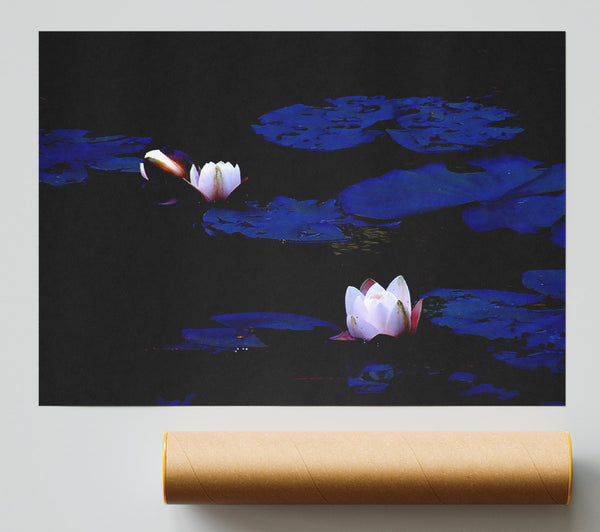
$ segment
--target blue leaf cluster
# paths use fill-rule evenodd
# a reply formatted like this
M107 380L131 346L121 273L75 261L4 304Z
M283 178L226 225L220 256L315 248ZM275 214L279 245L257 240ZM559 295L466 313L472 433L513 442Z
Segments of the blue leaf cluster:
M532 353L524 353L517 351L501 351L493 353L493 357L504 362L508 365L520 369L531 370L535 370L539 368L546 368L555 373L565 373L565 352L558 350L540 350Z
M312 331L319 327L324 327L335 331L339 329L336 325L326 321L302 315L271 312L249 312L212 316L212 320L228 327L219 328L185 329L181 331L183 342L163 347L162 350L199 350L209 348L231 349L229 350L268 347L255 334L255 329L268 329L298 331Z
M503 339L517 342L529 348L547 348L565 350L565 308L550 308L545 305L545 296L541 295L492 290L473 290L445 289L439 288L429 292L423 297L435 299L436 310L432 312L428 309L429 302L425 302L430 321L436 325L449 327L456 334L465 334L481 336L493 340Z
M524 273L522 277L522 284L526 287L531 289L541 294L565 301L565 285L566 281L565 274L565 269L561 270L533 270Z
M461 395L468 396L487 393L495 395L497 399L502 400L506 400L511 399L520 395L519 391L513 390L508 390L505 388L498 388L490 384L485 384L481 383L483 384L478 384L462 392Z
M370 364L362 368L359 377L352 377L348 378L347 385L354 393L363 394L367 394L380 393L386 389L390 381L397 372L391 364Z
M259 123L252 126L254 131L270 141L283 146L316 151L329 151L357 146L364 143L369 143L386 134L397 143L410 150L427 153L435 153L468 150L476 146L491 146L504 140L511 139L524 130L518 127L493 125L515 115L499 107L488 107L469 101L450 103L438 97L414 97L399 99L389 99L383 96L353 96L324 100L327 104L320 106L297 104L272 111L258 118ZM397 121L397 128L378 127L378 122Z
M149 146L151 139L146 137L127 137L122 135L99 137L93 136L88 130L72 129L59 129L55 130L40 130L39 145L39 181L55 186L61 186L76 183L84 183L88 177L87 168L109 171L130 172L139 172L139 165L142 159L138 154Z
M250 238L260 238L275 239L295 243L326 243L347 241L352 239L341 228L348 225L361 226L372 225L342 212L334 199L319 203L316 199L299 201L286 197L278 197L264 207L255 201L248 202L244 210L216 207L209 210L203 215L203 225L209 233L241 234ZM383 225L387 227L396 227L398 222Z

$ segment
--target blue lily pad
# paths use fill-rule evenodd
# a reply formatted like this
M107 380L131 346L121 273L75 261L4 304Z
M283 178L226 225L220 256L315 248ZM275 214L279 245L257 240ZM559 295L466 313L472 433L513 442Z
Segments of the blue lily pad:
M371 380L380 381L384 381L389 380L395 375L395 371L393 366L389 364L369 364L362 369L360 377L363 378L367 378Z
M205 329L185 329L181 331L184 342L163 347L164 350L197 350L205 348L213 348L236 349L267 347L255 335L247 331L241 331L231 328L209 328Z
M352 391L359 394L363 394L380 393L386 389L390 381L397 373L392 365L388 364L370 364L362 368L360 374L357 378L353 377L348 378L347 384Z
M360 394L364 394L381 393L388 387L389 383L387 382L379 382L367 380L360 377L358 378L349 378L347 382L349 388L354 392Z
M268 328L273 329L303 331L309 331L313 330L317 327L326 327L335 330L340 329L336 325L326 321L306 316L294 314L269 312L250 312L246 313L229 314L214 316L211 319L216 322L238 330L243 329Z
M262 208L256 200L249 202L244 210L215 207L205 213L203 219L205 229L210 233L219 232L229 234L241 234L250 238L260 238L275 239L297 243L308 243L315 242L326 243L347 241L352 239L342 231L341 227L349 225L362 226L370 225L365 222L343 213L334 200L319 202L315 200L298 201L288 197L277 197L268 205ZM390 227L397 226L397 222L385 226Z
M510 139L523 130L517 127L490 127L491 124L515 115L501 108L485 106L468 101L457 103L449 103L438 97L391 99L381 96L354 96L323 100L327 103L319 107L298 104L278 109L265 114L258 119L259 123L252 126L254 131L270 141L283 146L316 151L329 151L357 146L364 143L369 143L386 134L375 126L379 122L395 119L401 129L386 129L387 134L399 144L411 150L422 152L464 151L476 146L489 146L501 141Z
M422 103L415 105L419 112L397 117L397 122L401 129L387 129L386 131L394 141L408 149L423 153L436 153L460 151L466 151L477 146L489 147L502 141L511 139L524 130L518 127L492 127L492 123L499 122L515 115L497 107L488 107L469 101L458 103L447 103L440 99L428 102L425 98Z
M476 380L477 378L476 376L470 373L464 372L456 372L451 375L448 378L449 381L457 381L470 383Z
M93 136L90 131L75 129L60 129L56 130L40 130L39 149L39 181L55 186L60 186L76 183L83 183L88 179L87 167L102 170L138 173L142 157L134 156L145 150L151 142L151 138L143 137L128 137L120 135L116 136L100 137Z
M481 232L501 228L509 228L520 233L536 233L551 226L565 214L565 193L555 196L532 196L521 198L508 199L481 205L466 208L462 215L464 222L477 232Z
M558 299L565 300L565 270L533 270L524 273L522 277L522 284L527 287L541 294L549 296Z
M186 406L191 405L191 401L197 394L190 394L183 399L167 400L161 397L156 397L156 405L161 406Z
M496 395L496 398L500 400L507 400L519 396L520 394L517 390L508 390L504 388L497 388L490 384L478 384L462 392L461 395L465 396L469 396L479 394L487 393Z
M423 296L430 299L425 301L425 313L435 325L450 327L455 334L465 334L481 336L491 340L502 339L524 342L527 347L542 348L565 349L565 309L548 308L545 304L545 297L541 295L492 290L434 289Z
M564 351L541 350L541 351L523 355L519 352L509 351L502 351L493 353L493 357L504 362L509 365L518 369L535 370L539 368L547 368L554 373L565 373L565 355Z
M473 202L491 202L514 196L514 191L527 184L524 194L529 195L539 189L539 193L558 192L564 188L564 173L562 182L556 178L557 170L536 168L540 163L520 156L505 155L497 157L472 160L469 164L483 169L483 171L460 173L448 170L444 164L438 163L430 164L414 170L393 170L381 176L368 179L350 186L340 193L339 200L342 208L346 213L365 218L380 220L391 220ZM550 172L552 179L540 179Z

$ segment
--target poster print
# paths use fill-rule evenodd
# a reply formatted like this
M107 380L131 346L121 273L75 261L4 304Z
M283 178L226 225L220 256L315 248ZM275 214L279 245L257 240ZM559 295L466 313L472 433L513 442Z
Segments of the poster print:
M40 211L40 311L39 402L46 405L563 405L565 398L565 68L563 32L445 33L191 33L40 33L39 207Z

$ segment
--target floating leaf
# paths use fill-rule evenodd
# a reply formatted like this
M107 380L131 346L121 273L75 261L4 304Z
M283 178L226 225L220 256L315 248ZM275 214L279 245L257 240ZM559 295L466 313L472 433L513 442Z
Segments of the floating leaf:
M40 130L39 151L39 181L55 186L59 186L85 182L88 177L87 168L110 171L139 172L139 167L142 157L132 157L145 150L152 140L146 137L127 137L123 136L95 137L88 130L69 129L60 129L56 130Z
M299 331L309 331L313 330L317 327L325 327L336 330L340 328L336 325L326 321L306 316L294 314L269 312L251 312L247 313L228 314L215 316L211 318L215 322L238 329L253 329L258 328L285 329Z
M542 351L523 355L522 353L513 351L502 351L493 353L493 357L504 362L509 365L518 369L535 370L539 368L547 368L554 373L565 373L565 355L564 351L558 351L544 350Z
M558 196L533 196L503 200L479 206L467 207L462 214L464 222L477 232L487 231L500 228L509 228L520 233L536 233L551 226L565 214L565 196L563 192Z
M439 326L446 326L452 329L455 334L467 334L481 336L492 340L503 339L522 342L529 347L549 347L557 349L565 349L565 309L548 308L545 304L545 297L541 295L492 290L435 289L425 295L425 308L431 322Z
M522 277L522 284L527 287L541 294L565 301L565 270L533 270L524 273Z
M387 382L378 382L362 379L364 378L349 378L347 382L350 389L355 393L362 394L381 393L388 387L389 383Z
M502 400L506 400L511 399L520 395L519 391L513 390L508 390L505 388L497 388L490 384L478 384L462 392L461 395L465 396L469 396L479 394L487 393L495 395L497 399Z
M478 378L476 376L470 373L464 372L456 372L452 374L448 377L449 382L450 381L454 381L465 382L470 383L476 380Z
M473 166L480 167L483 171L460 173L448 170L444 164L438 163L430 164L414 170L405 170L397 169L378 177L368 179L350 186L340 193L339 198L341 206L346 213L361 217L378 220L391 220L473 202L492 202L508 197L513 198L516 191L524 185L529 185L524 189L526 194L531 194L537 190L544 193L551 192L558 192L564 188L564 177L561 183L556 177L557 173L554 167L548 170L536 168L540 163L520 156L505 155L493 158L481 158L468 163ZM551 179L542 179L547 173L551 173Z
M378 137L384 135L383 131L369 130L365 129L379 121L387 120L394 117L396 107L393 100L387 100L382 96L368 97L362 96L324 100L330 105L319 107L297 104L272 111L258 118L260 124L252 126L254 132L261 135L267 140L284 146L317 151L329 151L352 147L371 142Z
M356 393L360 394L371 393L380 393L386 389L390 381L396 374L402 372L396 372L393 366L389 364L370 364L362 368L360 375L356 378L350 377L347 382L348 386Z
M346 241L352 239L342 231L341 227L348 225L366 226L370 224L343 213L334 200L319 202L315 200L298 201L288 197L277 197L264 208L255 201L248 202L246 208L242 210L216 207L209 210L204 214L203 220L205 229L210 233L219 232L230 234L241 234L250 238L267 238L299 243L319 242L324 243ZM387 224L392 227L398 224Z
M267 347L255 335L249 332L242 332L237 329L229 328L209 328L205 329L185 329L181 331L184 342L163 347L164 350L195 350L212 347L233 349L244 348L250 348Z
M415 151L425 153L435 153L459 151L465 151L477 146L492 146L502 141L511 139L524 130L518 127L491 127L492 123L499 122L515 115L497 107L488 107L469 101L458 103L447 103L440 99L433 101L422 99L423 103L415 105L417 112L397 117L397 122L401 129L387 129L386 131L394 141L406 148Z
M383 130L397 143L411 150L431 153L468 150L475 146L490 146L504 140L510 140L523 129L517 127L491 126L491 124L516 115L497 107L488 107L472 102L449 103L438 97L391 99L381 96L354 96L334 99L325 99L326 104L319 107L297 104L272 111L258 118L259 124L253 125L253 130L267 140L283 146L316 151L329 151L357 146L364 143L369 143L385 134ZM385 129L385 124L378 128L378 123L392 120L396 120L400 129Z
M198 394L190 394L182 400L181 399L169 400L164 399L161 397L156 397L156 405L161 406L186 406L191 405L191 400Z

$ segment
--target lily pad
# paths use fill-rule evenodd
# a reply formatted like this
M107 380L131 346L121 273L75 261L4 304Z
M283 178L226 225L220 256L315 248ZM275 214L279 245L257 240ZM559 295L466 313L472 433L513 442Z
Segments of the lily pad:
M161 406L186 406L191 405L191 401L197 394L190 394L183 399L167 400L161 397L156 397L156 405Z
M493 340L501 339L517 341L531 348L565 349L565 309L548 308L545 303L545 297L541 295L492 290L436 289L425 294L424 309L431 322L439 326L447 326L456 334L465 334L481 336Z
M499 122L516 115L497 107L488 107L469 101L458 103L448 103L438 98L433 101L424 101L414 107L419 111L407 115L396 117L400 129L387 129L386 131L394 141L408 149L423 153L436 153L460 151L466 151L477 146L489 147L505 140L511 139L524 130L522 128L505 126L499 127L490 126L495 122Z
M209 328L205 329L185 329L180 332L184 341L180 343L163 347L164 350L197 350L205 348L215 348L234 349L267 347L255 335L249 332L231 328Z
M490 384L478 384L462 392L461 395L468 396L487 393L495 395L497 399L502 400L506 400L511 399L520 395L519 391L513 390L508 390L505 388L498 388Z
M452 374L448 377L449 382L450 381L454 381L465 382L470 383L476 380L478 378L476 376L470 373L464 372L456 372Z
M481 232L501 228L509 228L520 233L536 233L551 226L565 214L565 193L555 196L533 196L503 200L486 204L466 208L462 215L464 222L477 232Z
M378 364L369 364L363 367L358 377L350 377L347 382L350 389L354 392L360 394L380 393L386 389L390 380L397 374L402 372L397 372L391 364Z
M348 225L365 226L370 224L343 213L334 200L319 202L315 200L298 201L288 197L277 197L271 203L264 207L255 201L248 202L245 209L239 210L218 207L212 208L205 213L203 219L205 229L210 233L219 232L229 234L241 234L250 238L260 238L275 239L297 243L309 243L314 242L327 243L351 240L351 238L342 231L341 227ZM392 227L398 225L396 222L385 226Z
M557 172L554 168L548 169L537 168L541 163L519 156L504 155L493 158L484 158L471 161L468 164L480 168L484 171L461 173L448 170L444 164L438 163L430 164L414 170L397 169L378 177L368 179L350 186L340 193L339 200L344 212L356 216L378 220L392 220L445 208L467 204L473 202L490 202L515 197L516 191L518 197L522 197L520 188L526 185L523 194L558 192L564 189L564 175L562 181L556 178ZM541 179L547 174L551 174L551 179Z
M59 129L55 130L40 130L39 147L39 181L55 186L60 186L76 183L83 183L88 179L87 167L101 170L138 173L142 156L136 157L146 149L151 142L151 138L143 137L127 137L122 135L101 137L95 136L89 131L76 129Z
M317 327L324 327L336 330L340 328L336 325L326 321L306 316L294 314L269 312L250 312L246 313L229 314L214 316L211 319L216 322L238 330L243 329L267 328L274 329L302 331L309 331L313 330Z
M523 355L522 353L513 351L501 351L493 354L494 358L502 361L511 366L519 369L534 370L541 368L546 368L555 373L565 373L565 355L564 351L541 350L541 351Z
M252 126L254 131L270 141L283 146L316 151L329 151L352 147L371 142L387 133L394 141L410 150L434 153L450 151L464 151L476 146L490 146L500 141L511 139L523 129L516 127L490 125L516 115L497 107L488 107L469 101L450 103L438 97L389 99L384 96L352 96L326 100L323 106L313 106L298 104L278 109L259 117L259 123ZM398 123L399 129L386 129L385 125L377 125L393 119Z
M522 277L522 284L527 287L541 294L565 301L565 270L533 270L524 273Z
M355 393L360 394L364 394L381 393L388 387L389 383L387 382L380 382L363 379L362 376L358 378L349 378L347 382L349 388Z

